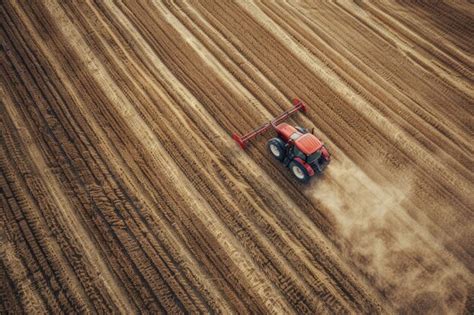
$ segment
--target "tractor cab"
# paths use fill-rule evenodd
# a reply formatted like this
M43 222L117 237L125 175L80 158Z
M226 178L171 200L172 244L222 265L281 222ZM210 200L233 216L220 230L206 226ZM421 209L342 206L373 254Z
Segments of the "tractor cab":
M269 140L268 145L269 149L273 156L285 164L301 182L307 182L311 176L322 173L330 160L330 156L324 144L315 136L306 129L301 127L294 127L286 123L282 123L274 127L279 137Z

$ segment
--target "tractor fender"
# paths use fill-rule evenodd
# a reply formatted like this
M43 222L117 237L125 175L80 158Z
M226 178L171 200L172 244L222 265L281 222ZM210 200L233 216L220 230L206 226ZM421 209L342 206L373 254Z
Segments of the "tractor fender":
M328 151L324 145L321 149L322 154L325 159L329 161L330 159L330 155Z
M313 176L315 173L312 167L307 163L299 157L295 157L294 160L297 161L304 166L310 176Z

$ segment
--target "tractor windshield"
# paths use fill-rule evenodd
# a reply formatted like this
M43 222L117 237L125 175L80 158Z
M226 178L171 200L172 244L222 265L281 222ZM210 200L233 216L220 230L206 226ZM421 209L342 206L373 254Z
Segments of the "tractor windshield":
M307 160L306 158L307 163L311 164L312 163L320 158L321 154L321 150L319 150L307 156Z

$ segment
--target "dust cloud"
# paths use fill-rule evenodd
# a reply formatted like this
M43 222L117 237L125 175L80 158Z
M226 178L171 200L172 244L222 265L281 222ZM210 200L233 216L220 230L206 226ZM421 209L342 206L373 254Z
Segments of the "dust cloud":
M311 191L312 196L334 216L338 228L345 241L342 250L345 257L349 257L362 273L376 286L397 312L407 313L452 314L463 313L469 293L472 289L470 282L472 275L456 262L422 225L412 219L406 211L410 198L416 198L412 193L413 182L408 173L402 174L396 182L378 184L373 181L359 168L351 162L334 161L323 178Z

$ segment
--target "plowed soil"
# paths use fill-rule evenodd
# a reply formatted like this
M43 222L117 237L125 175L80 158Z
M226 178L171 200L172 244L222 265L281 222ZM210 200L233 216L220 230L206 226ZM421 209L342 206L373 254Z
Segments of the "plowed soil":
M182 1L0 1L0 313L136 313L140 312L197 313L417 313L474 313L473 115L474 7L469 2L433 1ZM229 136L234 132L245 133L289 108L293 97L299 97L308 105L308 113L291 116L290 123L311 128L326 143L333 158L325 173L307 185L299 184L285 167L271 157L265 146L272 132L256 139L244 152Z

